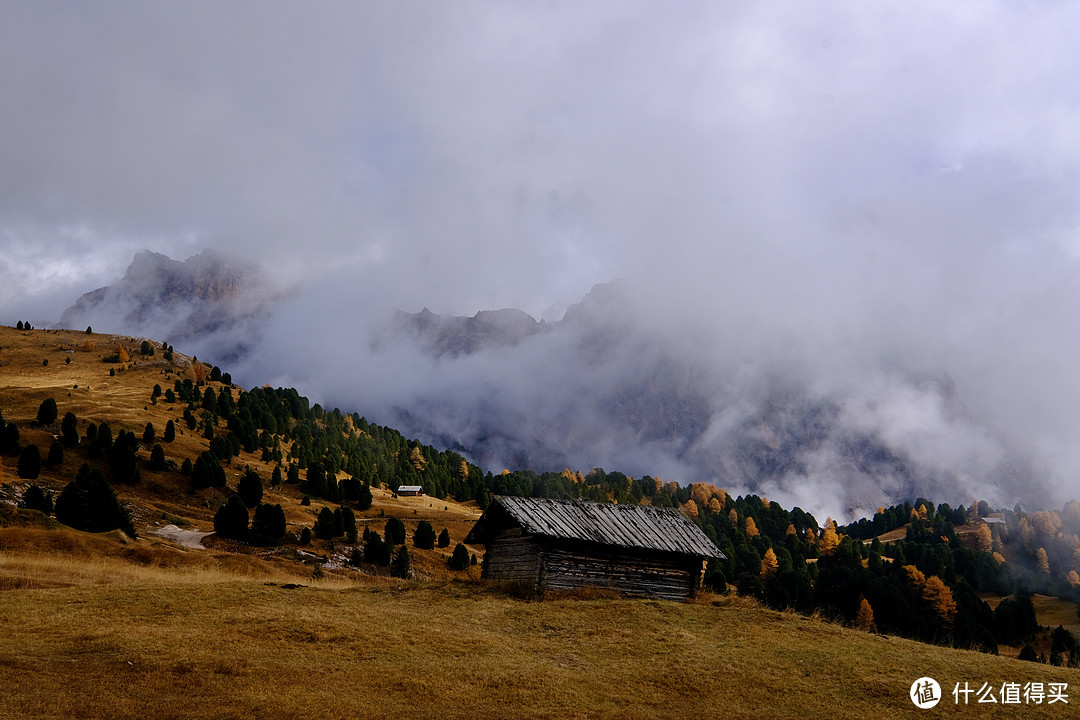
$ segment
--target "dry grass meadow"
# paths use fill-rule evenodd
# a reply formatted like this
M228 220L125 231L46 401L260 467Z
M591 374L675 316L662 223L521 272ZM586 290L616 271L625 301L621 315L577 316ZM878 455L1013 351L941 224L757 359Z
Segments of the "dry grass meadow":
M168 525L206 532L212 530L214 490L192 495L176 472L144 472L142 484L117 489L132 508L140 538L72 532L36 511L17 510L12 503L24 487L7 456L0 479L0 719L63 718L213 720L219 718L631 718L986 717L1067 718L1080 702L1080 672L874 635L798 615L771 611L733 597L705 596L690 604L614 598L596 592L535 602L480 580L474 567L468 574L447 571L444 550L414 552L415 581L395 580L373 571L337 567L342 547L309 548L326 559L318 572L295 551L256 550L210 537L194 549L156 533ZM150 389L190 375L190 359L138 358L138 339L55 331L0 329L0 411L26 429L22 440L47 447L52 434L28 425L45 396L86 423L102 421L140 434L148 420L160 429L183 408L150 401ZM374 506L357 520L381 529L388 515L402 517L411 532L422 518L460 542L479 514L476 506L421 498L397 498L376 489ZM1069 683L1070 705L954 705L950 692L955 683L1007 682ZM284 505L291 530L311 525L322 503L302 506L295 486L268 489L264 500ZM907 697L913 680L928 675L939 680L947 695L937 709L920 712ZM101 358L119 343L124 343L137 363L111 377ZM206 441L186 432L166 452L174 460L198 455ZM75 474L75 456L38 481L55 492ZM270 466L246 454L226 468L231 486L246 465L268 478Z

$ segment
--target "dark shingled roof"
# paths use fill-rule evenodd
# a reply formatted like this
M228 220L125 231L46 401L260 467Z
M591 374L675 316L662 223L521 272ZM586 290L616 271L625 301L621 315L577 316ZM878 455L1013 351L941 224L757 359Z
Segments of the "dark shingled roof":
M495 499L469 535L471 543L484 538L486 521L491 513L503 510L528 533L557 539L583 541L608 546L675 553L703 557L725 559L724 555L698 527L678 510L645 506L611 504L577 501L502 496Z

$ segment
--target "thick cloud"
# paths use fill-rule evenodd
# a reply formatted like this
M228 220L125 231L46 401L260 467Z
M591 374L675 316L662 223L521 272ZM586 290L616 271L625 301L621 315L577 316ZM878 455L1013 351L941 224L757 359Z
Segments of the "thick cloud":
M896 369L948 370L973 416L1035 454L1046 474L1077 495L1080 343L1076 333L1080 137L1080 54L1068 30L1080 22L1080 8L1068 3L973 2L699 4L611 3L228 3L157 4L8 2L0 11L0 205L0 303L7 320L52 321L77 294L119 277L128 258L143 246L181 259L207 245L258 260L283 285L301 288L268 337L304 336L308 343L283 343L271 352L296 364L260 370L309 384L309 391L330 399L366 348L364 319L383 306L469 315L480 309L515 306L554 321L596 281L626 276L641 290L641 311L675 346L719 362L777 367L815 387L859 386L859 396L890 397L914 413L899 418L850 404L844 414L855 425L923 428L896 440L925 447L934 433L915 401L881 379ZM424 392L407 373L420 362L401 357L379 389L353 395ZM972 435L953 451L960 460L979 456L980 438ZM301 347L337 348L337 359L310 360ZM466 375L447 382L467 394Z

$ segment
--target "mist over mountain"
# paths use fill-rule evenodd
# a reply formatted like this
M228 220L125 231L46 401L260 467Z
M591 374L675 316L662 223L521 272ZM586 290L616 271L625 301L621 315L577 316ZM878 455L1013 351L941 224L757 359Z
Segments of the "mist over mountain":
M595 467L683 482L706 481L739 492L753 492L823 515L849 517L919 495L966 503L976 496L1000 503L1041 502L1048 498L1027 461L970 414L946 370L917 370L886 364L853 374L825 374L798 355L728 353L688 331L686 319L658 311L647 293L626 279L596 285L558 321L545 322L516 309L481 311L470 317L438 315L425 308L415 314L360 301L345 328L314 321L332 302L316 294L285 295L268 291L254 266L207 251L179 263L157 253L139 253L120 282L86 294L65 312L60 324L166 339L226 368L244 385L295 385L326 406L353 410L432 444L460 451L486 469L585 470Z
M84 294L63 312L57 325L66 328L95 327L98 331L150 337L175 344L180 343L195 353L211 356L222 362L236 361L247 355L260 336L260 328L276 296L257 265L225 253L207 249L181 262L148 250L137 253L120 281Z

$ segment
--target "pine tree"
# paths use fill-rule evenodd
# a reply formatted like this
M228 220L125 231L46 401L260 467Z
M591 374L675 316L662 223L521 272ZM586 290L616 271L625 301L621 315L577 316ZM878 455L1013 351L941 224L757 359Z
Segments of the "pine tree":
M144 429L143 438L143 442L148 445L153 445L155 441L156 432L152 422L148 422Z
M320 512L313 531L315 536L324 539L328 540L340 535L335 519L334 512L327 507L323 507Z
M250 530L252 541L261 544L268 545L277 544L286 533L286 520L284 512L280 504L275 505L261 504L256 508Z
M120 529L133 538L137 536L129 513L119 502L115 494L104 477L99 471L84 464L80 469L75 479L65 487L56 501L55 510L56 520L75 529L93 532L102 532L116 529Z
M167 466L166 459L163 448L160 444L155 444L151 452L150 465L150 469L156 471L162 471L167 470Z
M394 552L391 564L391 575L395 577L406 579L410 577L411 573L409 553L408 554L407 546L403 544Z
M167 443L172 443L175 439L175 424L171 418L167 423L163 435L162 440Z
M17 466L17 472L19 478L26 479L35 479L40 475L41 460L40 451L36 445L31 444L23 448L20 454Z
M404 543L406 538L406 532L404 524L399 518L394 517L390 517L387 521L384 531L384 537L388 545L394 546Z
M252 470L248 468L238 482L237 491L244 503L249 508L255 508L260 504L263 496L263 485L260 476Z
M53 503L52 496L35 484L31 484L24 493L23 498L19 506L26 509L37 510L47 515L53 513Z
M78 423L76 415L71 412L67 412L64 417L61 423L61 442L68 448L73 448L78 446L80 441L78 430Z
M450 539L448 529L444 528L440 533L438 537L437 546L440 548L444 548L448 547L450 543Z
M64 445L59 441L54 441L50 447L47 459L45 464L52 466L58 466L63 463L64 455Z
M425 520L420 520L414 533L414 546L421 549L433 549L435 545L436 537L435 531L429 522Z
M214 518L214 529L216 533L225 537L238 540L246 540L248 533L248 510L244 503L238 496L234 495L223 505L218 510Z
M468 568L470 560L468 551L464 544L458 543L455 548L449 561L449 566L454 570L464 570Z

